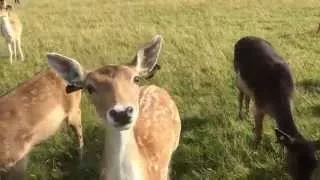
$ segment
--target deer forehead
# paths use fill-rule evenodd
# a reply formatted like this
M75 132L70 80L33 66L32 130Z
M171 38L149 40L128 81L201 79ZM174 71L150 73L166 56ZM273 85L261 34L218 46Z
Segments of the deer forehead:
M108 65L110 66L105 66L101 68L97 69L93 71L88 74L87 81L93 81L99 85L99 83L104 83L112 81L115 82L119 81L123 81L127 80L130 81L134 75L138 74L137 73L135 69L128 66L118 65L120 66L112 65Z

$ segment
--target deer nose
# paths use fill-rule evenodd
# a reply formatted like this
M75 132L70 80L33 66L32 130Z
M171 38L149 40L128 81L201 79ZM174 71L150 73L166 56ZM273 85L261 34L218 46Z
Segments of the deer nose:
M113 121L119 124L120 125L125 125L132 122L131 121L133 111L133 107L129 106L127 107L123 110L111 109L109 112L110 117L112 117Z

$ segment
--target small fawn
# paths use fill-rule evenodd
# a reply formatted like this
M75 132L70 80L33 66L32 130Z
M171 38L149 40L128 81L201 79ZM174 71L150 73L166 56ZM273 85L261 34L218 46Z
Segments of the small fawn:
M0 97L0 178L15 180L25 179L26 161L28 154L32 149L36 145L47 139L56 132L64 120L73 127L78 137L80 155L82 158L83 139L82 135L81 116L80 104L81 96L81 91L70 93L66 93L66 83L53 70L46 70L37 74L30 79L23 82L7 94Z
M20 55L21 60L23 61L24 59L24 55L22 51L21 44L22 25L17 15L12 12L12 6L7 4L5 0L0 0L0 27L1 33L5 40L7 44L9 52L10 60L11 65L12 63L12 57L13 53L16 60L17 56L17 48Z
M157 61L160 51L162 40L161 36L157 35L152 41L140 49L132 62L127 65L107 65L91 71L85 71L77 61L71 58L54 53L47 54L49 65L53 68L71 85L87 91L91 100L95 107L98 114L107 127L105 147L105 161L101 179L108 180L167 180L169 177L169 167L171 156L178 146L181 127L179 113L175 103L169 95L167 91L154 85L146 86L139 86L138 82L140 78L148 77L155 72Z
M270 43L260 38L249 36L241 39L235 44L234 55L234 66L237 77L237 86L239 90L239 117L241 118L243 100L246 98L247 113L251 97L254 101L255 105L255 113L254 117L255 121L254 129L255 133L255 143L259 144L261 140L263 128L263 121L265 114L268 114L275 119L278 129L276 133L280 140L287 148L289 172L294 179L307 179L311 174L314 168L313 164L316 160L315 151L316 153L316 148L311 148L311 142L307 141L299 132L294 122L292 114L290 102L294 86L292 76L288 65L279 54L275 51ZM289 136L295 146L289 146L286 140ZM286 137L285 140L281 140L281 137ZM279 136L283 134L287 136Z

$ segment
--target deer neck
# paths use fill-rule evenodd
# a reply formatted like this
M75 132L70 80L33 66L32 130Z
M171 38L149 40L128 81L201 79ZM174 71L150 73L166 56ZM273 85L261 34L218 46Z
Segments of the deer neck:
M141 160L141 156L135 139L133 129L122 131L120 131L110 128L107 131L105 146L107 175L106 176L107 180L144 180L143 173L143 165Z
M301 137L301 135L298 130L295 124L292 114L290 99L285 97L278 100L277 100L275 108L275 116L278 128L281 130L294 137Z

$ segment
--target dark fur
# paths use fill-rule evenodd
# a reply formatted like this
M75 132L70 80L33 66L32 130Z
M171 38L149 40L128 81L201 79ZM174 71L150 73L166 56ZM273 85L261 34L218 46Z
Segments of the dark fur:
M319 147L319 141L310 141L306 140L303 138L294 138L278 129L275 130L279 142L285 146L287 150L287 157L286 157L288 168L289 173L294 180L310 180L312 179L312 175L314 171L319 165L315 152Z
M240 72L242 78L250 89L254 94L254 98L257 105L262 108L269 105L273 106L268 113L276 118L278 125L281 130L286 129L285 132L295 136L298 132L292 118L290 107L290 100L293 89L293 82L288 64L274 51L270 43L258 37L246 37L241 39L236 43L235 48L234 68L238 72Z
M236 73L240 72L240 76L241 78L252 92L256 110L255 119L255 125L256 143L260 143L263 126L263 118L265 114L268 114L275 119L278 127L281 131L287 134L297 141L294 148L287 146L288 154L288 163L290 175L295 179L300 179L300 177L308 178L314 168L312 164L316 161L315 152L315 148L310 148L310 142L304 139L297 129L293 119L290 105L290 101L294 87L292 76L288 65L282 57L275 51L270 43L260 38L251 36L242 38L236 43L234 51L234 66ZM250 95L244 93L240 90L240 97L244 95L248 97ZM241 98L239 98L240 104L242 106Z

